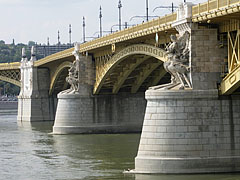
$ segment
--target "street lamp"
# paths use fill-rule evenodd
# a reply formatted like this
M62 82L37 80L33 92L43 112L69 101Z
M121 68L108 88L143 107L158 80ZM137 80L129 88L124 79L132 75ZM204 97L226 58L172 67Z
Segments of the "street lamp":
M122 24L120 25L122 28L122 26L126 28L131 26L135 26L135 24L130 24L132 25L127 24L127 22L124 23L126 24ZM111 26L111 31L109 32L113 33L114 31L113 32L113 27L120 26L118 25L120 24L116 24Z
M58 29L58 51L60 51L60 46L59 48L60 44L60 33Z
M69 24L69 43L71 47L71 35L72 31L71 28L71 24Z
M60 33L58 29L58 45L60 45Z
M136 18L142 18L144 21L146 18L146 16L134 16L130 18L130 22L131 21ZM150 17L155 18L160 16L148 16L148 19Z
M119 7L119 32L121 29L121 9L122 7L121 0L119 0L118 9Z
M146 14L147 22L149 20L148 17L149 16L148 13L148 0L146 0Z
M96 31L93 35L92 37L96 37L94 36L99 33L101 32L100 31ZM102 31L101 33L111 33L111 31Z
M85 43L86 42L85 37L85 25L86 27L85 21L85 17L83 15L83 26L82 24L83 28L83 42Z
M154 8L153 12L157 9L161 8L165 8L170 9L171 7L172 14L174 12L174 8L178 8L178 6L174 6L173 2L171 6L159 6Z
M102 37L102 9L100 5L100 12L99 16L100 22L100 37Z

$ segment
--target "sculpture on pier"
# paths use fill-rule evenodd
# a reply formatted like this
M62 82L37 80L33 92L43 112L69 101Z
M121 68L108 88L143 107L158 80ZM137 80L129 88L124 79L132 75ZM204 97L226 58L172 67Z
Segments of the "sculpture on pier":
M177 37L176 35L171 35L170 37L172 42L166 47L166 48L168 59L163 65L165 69L171 76L171 81L170 83L152 87L148 88L150 89L155 89L153 90L160 89L170 89L174 88L181 89L192 88L192 85L188 77L189 75L190 70L189 61L189 56L190 50L189 48L190 34L188 31L184 31L186 32L181 36Z
M68 71L68 77L66 77L66 83L67 81L70 85L70 89L68 89L59 93L64 94L75 94L79 92L79 67L80 55L79 51L80 49L79 44L76 43L75 46L75 48L72 54L74 55L76 59L75 60L71 65L71 66Z

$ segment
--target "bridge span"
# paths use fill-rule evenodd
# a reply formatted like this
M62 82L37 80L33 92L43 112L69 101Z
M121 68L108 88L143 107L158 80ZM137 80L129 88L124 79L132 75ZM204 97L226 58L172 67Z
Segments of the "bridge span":
M142 132L137 156L135 160L135 169L125 173L190 173L233 172L240 171L240 94L240 0L210 0L202 4L194 5L188 2L180 5L177 12L105 36L71 48L36 61L34 53L29 61L24 55L20 63L0 64L0 80L12 83L21 87L18 108L18 122L55 120L53 128L53 134Z

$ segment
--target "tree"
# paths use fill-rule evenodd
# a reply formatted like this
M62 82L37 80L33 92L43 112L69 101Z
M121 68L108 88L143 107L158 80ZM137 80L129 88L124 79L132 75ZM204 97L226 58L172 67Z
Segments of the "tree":
M33 41L29 41L28 44L29 47L35 46L35 42Z

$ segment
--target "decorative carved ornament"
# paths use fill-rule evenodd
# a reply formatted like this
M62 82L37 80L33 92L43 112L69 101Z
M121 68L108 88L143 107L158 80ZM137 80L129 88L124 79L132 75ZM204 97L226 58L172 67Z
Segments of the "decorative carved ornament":
M174 89L172 88L181 89L192 88L192 85L190 79L189 81L190 71L189 61L190 45L190 34L188 31L184 31L186 32L182 35L178 37L175 35L171 35L171 38L170 36L172 42L166 47L168 57L168 61L164 62L164 67L167 72L171 75L171 83L161 85L152 87L149 88L154 90L159 89Z

